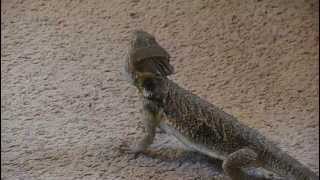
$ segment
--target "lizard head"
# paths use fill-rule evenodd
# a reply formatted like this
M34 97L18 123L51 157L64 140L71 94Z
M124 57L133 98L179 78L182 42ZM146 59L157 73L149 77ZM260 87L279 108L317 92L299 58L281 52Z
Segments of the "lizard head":
M156 46L158 45L159 46L156 40L155 37L148 33L144 31L140 30L137 30L133 31L130 43L131 47L136 49L149 47Z
M135 75L138 72L147 72L163 76L167 76L174 73L174 68L169 62L170 57L166 50L161 47L157 42L154 36L144 31L140 30L136 30L131 34L129 50L128 55L126 61L126 72L131 82L134 81Z
M163 86L164 82L163 84L164 77L159 76L155 74L147 72L143 73L137 73L136 76L134 83L134 84L138 89L141 94L146 98L150 99L158 98L162 97Z

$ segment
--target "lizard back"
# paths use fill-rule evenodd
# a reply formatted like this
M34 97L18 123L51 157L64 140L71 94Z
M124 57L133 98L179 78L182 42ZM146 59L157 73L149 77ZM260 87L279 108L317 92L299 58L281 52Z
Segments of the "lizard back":
M240 149L248 147L258 153L258 158L262 166L283 176L288 176L298 180L318 179L318 176L305 166L280 149L271 141L266 138L256 130L245 125L240 122L233 116L227 113L210 103L180 86L167 78L163 77L152 83L147 84L154 87L145 87L148 92L147 101L151 101L156 104L162 111L164 126L172 132L179 139L187 144L196 143L199 151L205 154L224 160L227 155Z

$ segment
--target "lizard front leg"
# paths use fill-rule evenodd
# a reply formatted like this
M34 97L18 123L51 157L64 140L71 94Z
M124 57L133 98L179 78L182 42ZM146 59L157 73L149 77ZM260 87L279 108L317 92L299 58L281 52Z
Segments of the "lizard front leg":
M146 102L148 103L144 103L143 111L143 115L144 119L143 118L145 129L145 134L143 138L133 150L133 152L137 155L141 153L147 149L152 143L154 139L156 131L157 126L158 128L159 122L159 114L158 109L155 104L154 104L151 102Z

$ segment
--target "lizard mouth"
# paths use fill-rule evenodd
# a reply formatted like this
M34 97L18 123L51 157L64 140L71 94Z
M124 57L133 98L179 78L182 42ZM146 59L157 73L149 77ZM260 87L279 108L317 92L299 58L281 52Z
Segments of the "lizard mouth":
M153 93L145 89L143 91L143 96L148 99L151 99L153 94Z

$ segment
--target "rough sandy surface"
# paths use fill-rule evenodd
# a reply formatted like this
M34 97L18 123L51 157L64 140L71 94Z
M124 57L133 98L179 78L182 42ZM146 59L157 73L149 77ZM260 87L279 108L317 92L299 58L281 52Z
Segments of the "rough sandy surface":
M315 9L319 7L318 1L285 0L203 1L166 0L162 1L124 0L1 0L1 131L1 179L41 179L46 180L79 179L186 179L205 178L217 173L216 165L204 157L190 153L170 137L164 134L159 134L151 150L156 155L144 156L132 160L119 147L125 144L130 144L142 135L141 131L139 110L140 106L135 89L128 85L121 73L127 47L129 31L136 29L143 29L155 35L162 46L170 52L177 73L172 77L175 81L238 117L242 122L257 128L264 134L275 141L291 155L318 173L319 169L319 121L319 87L319 64L318 60L319 50L318 21Z

